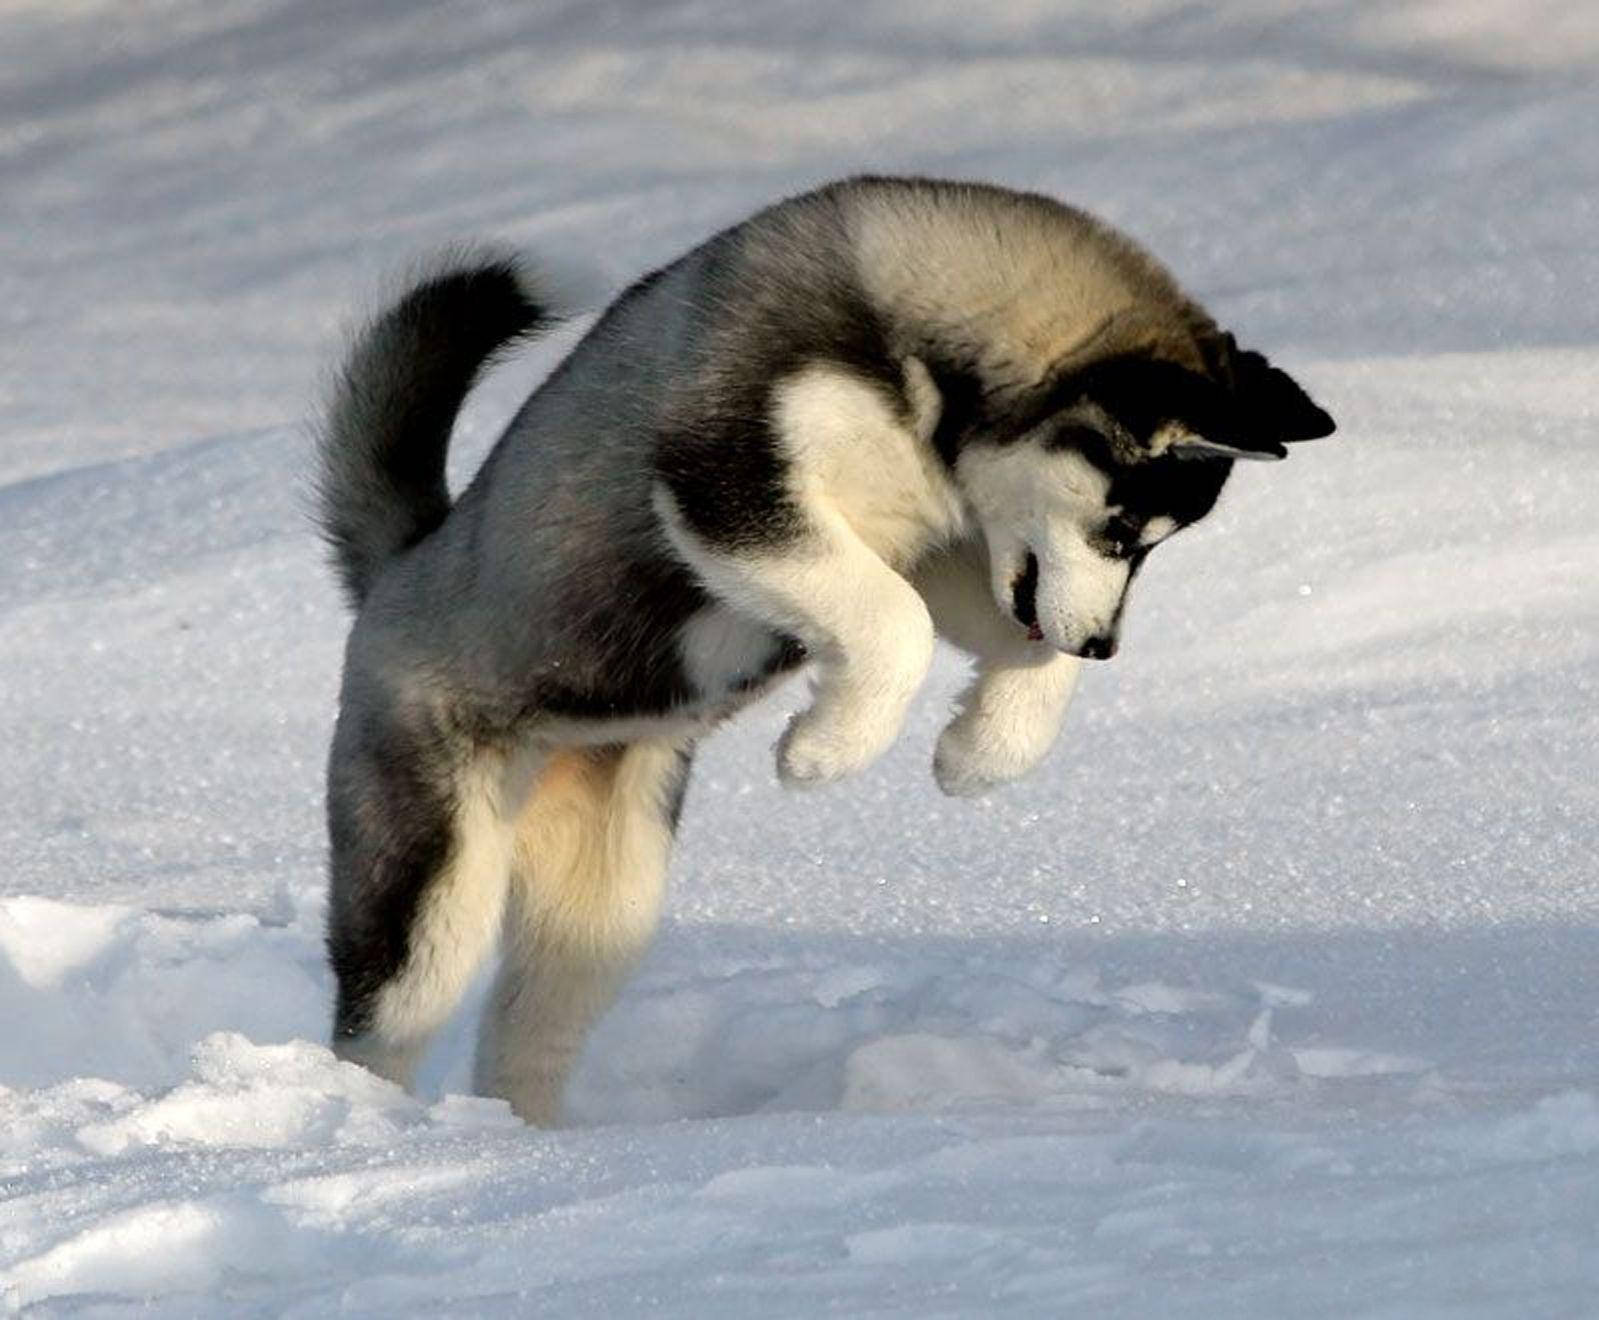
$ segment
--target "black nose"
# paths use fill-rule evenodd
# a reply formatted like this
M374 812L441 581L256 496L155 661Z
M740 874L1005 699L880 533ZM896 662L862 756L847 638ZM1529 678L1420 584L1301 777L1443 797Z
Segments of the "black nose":
M1079 653L1083 658L1098 659L1108 659L1115 655L1118 648L1117 638L1101 636L1088 639L1082 646Z

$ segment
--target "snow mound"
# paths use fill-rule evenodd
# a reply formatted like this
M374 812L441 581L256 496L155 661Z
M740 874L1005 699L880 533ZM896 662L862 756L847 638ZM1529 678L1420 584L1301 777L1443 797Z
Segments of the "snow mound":
M0 901L0 1015L9 1025L0 1050L0 1082L36 1087L76 1076L112 1077L135 1086L174 1082L196 1041L224 1028L266 1043L324 1034L316 1025L326 1015L327 992L320 951L308 929L268 925L255 915L172 916L115 905L84 905L24 896Z
M927 954L820 966L802 949L787 963L697 971L668 947L672 973L648 971L600 1027L572 1089L573 1111L585 1122L632 1122L784 1111L921 1112L1001 1106L1088 1108L1123 1104L1135 1096L1192 1098L1307 1093L1319 1082L1378 1077L1415 1081L1430 1071L1425 1060L1281 1035L1273 1023L1311 1004L1311 995L1284 987L1248 985L1207 990L1148 981L1118 986L1090 968L1065 968L1045 954L997 969L974 959Z
M864 962L845 949L823 952L802 940L771 948L755 963L740 955L734 931L712 941L667 939L597 1032L572 1088L572 1118L586 1125L793 1111L928 1111L998 1105L1097 1106L1134 1095L1259 1096L1342 1077L1424 1074L1421 1060L1276 1031L1274 1024L1314 1005L1309 992L1264 982L1205 989L1142 979L1120 984L1040 952L994 967L979 958L891 945ZM329 992L316 907L280 926L244 914L179 917L21 896L0 901L0 1010L13 1025L0 1051L12 1132L69 1132L77 1146L104 1155L165 1142L247 1148L381 1141L425 1116L415 1103L323 1049ZM468 1088L471 1008L444 1035L423 1082L433 1093Z

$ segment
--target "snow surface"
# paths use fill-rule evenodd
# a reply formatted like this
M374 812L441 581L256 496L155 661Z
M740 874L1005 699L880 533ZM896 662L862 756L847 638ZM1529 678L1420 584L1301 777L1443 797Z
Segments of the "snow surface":
M1592 452L1599 434L1599 14L1588 0L1044 3L318 4L313 0L11 1L0 15L0 1013L0 1307L50 1314L908 1315L1585 1316L1599 1308L1599 540ZM305 520L308 415L347 318L420 251L484 234L527 244L591 289L610 289L774 196L859 168L987 177L1089 205L1146 240L1227 323L1290 367L1341 420L1337 438L1236 477L1215 517L1156 556L1139 582L1121 657L1088 673L1059 750L1035 779L976 805L939 798L927 765L959 663L946 656L901 745L856 784L805 796L779 792L769 757L797 684L714 739L697 768L663 936L583 1061L567 1130L537 1133L466 1090L470 1021L451 1026L413 1099L327 1054L319 781L345 621ZM462 474L576 330L498 372L462 420L455 470Z

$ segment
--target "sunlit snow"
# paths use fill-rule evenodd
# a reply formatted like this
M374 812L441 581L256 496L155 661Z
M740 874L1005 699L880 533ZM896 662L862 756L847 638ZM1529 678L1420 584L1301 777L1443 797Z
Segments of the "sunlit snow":
M1584 1316L1599 1297L1599 89L1599 13L1588 0L1045 3L319 4L311 0L21 3L0 11L0 1256L0 1307L45 1314L770 1316ZM470 1014L447 1030L413 1098L328 1053L320 781L346 621L307 520L308 419L347 325L424 252L453 240L497 236L541 253L593 301L771 199L858 169L982 178L1046 191L1096 210L1145 241L1224 322L1289 368L1341 422L1338 436L1237 474L1215 516L1156 555L1136 587L1119 658L1087 674L1060 745L1035 778L974 804L939 797L929 759L962 665L944 655L900 745L858 781L808 796L779 791L770 755L799 683L717 735L696 767L662 937L584 1056L565 1129L541 1133L469 1091ZM451 470L461 477L582 324L497 371L463 417Z

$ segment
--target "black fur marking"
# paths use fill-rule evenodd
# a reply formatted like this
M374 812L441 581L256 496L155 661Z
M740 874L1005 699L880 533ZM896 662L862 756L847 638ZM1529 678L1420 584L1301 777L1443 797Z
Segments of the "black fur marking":
M545 715L587 720L632 716L665 715L698 701L698 693L683 667L676 639L683 622L712 602L686 568L664 560L629 564L622 582L607 582L597 599L581 581L564 584L569 595L555 606L559 614L582 623L573 630L585 643L545 666L526 693L516 724Z
M625 571L626 605L618 609L614 600L584 596L571 584L572 594L557 606L557 612L575 622L574 630L581 643L543 666L530 683L522 685L513 711L470 731L479 738L512 742L527 725L548 716L587 721L632 717L653 717L704 709L705 697L684 669L679 642L683 623L713 602L689 571L663 558L660 562L631 564ZM734 691L755 694L775 675L797 668L808 658L803 644L784 635L758 672L750 674Z
M751 401L748 414L698 418L694 427L663 433L658 442L656 472L665 483L683 520L703 541L727 550L780 545L793 539L804 529L804 519L790 498L785 481L786 467L779 455L777 439L764 415L765 400Z
M942 400L939 418L931 440L932 445L947 467L953 469L968 436L981 424L984 416L983 386L976 373L964 367L934 358L923 359Z
M1181 527L1198 521L1212 510L1231 471L1232 462L1223 458L1198 464L1167 456L1146 463L1110 470L1111 484L1107 499L1111 505L1121 507L1125 515L1140 523L1158 516L1170 518Z
M438 758L409 738L388 734L355 754L362 764L357 771L333 761L328 800L332 883L327 944L337 984L334 1037L348 1039L369 1030L375 997L404 967L409 951L410 935L423 895L448 862L453 847L452 802L439 790L447 775L431 773Z
M1269 364L1258 352L1235 353L1227 362L1224 378L1218 381L1174 363L1133 354L1111 357L1062 377L1029 403L1018 422L1022 432L1076 406L1093 402L1114 418L1133 443L1128 452L1116 455L1121 462L1135 462L1162 424L1177 422L1197 435L1245 452L1285 457L1284 444L1332 434L1334 421L1285 373ZM1085 449L1091 444L1080 433L1087 428L1068 418L1047 443ZM1113 446L1121 437L1110 437L1105 442Z
M1238 407L1250 432L1260 438L1284 444L1327 437L1335 431L1336 425L1332 417L1310 399L1308 395L1288 374L1273 366L1259 352L1243 351L1233 361L1234 390L1238 400Z
M705 269L706 340L699 364L678 387L657 443L655 465L689 527L707 543L726 549L773 547L790 541L804 530L804 517L789 498L787 465L771 423L773 388L811 364L835 364L880 387L896 407L906 407L902 364L893 357L882 318L849 276L817 253L816 235L808 229L788 232L797 222L783 211L774 210L712 241ZM842 219L812 210L804 223L832 222L838 225L837 247L848 245Z
M1175 420L1201 435L1216 435L1230 406L1221 387L1177 365L1136 357L1124 357L1097 364L1055 386L1045 418L1056 410L1069 412L1045 439L1049 448L1075 450L1111 479L1107 502L1130 527L1140 527L1152 517L1169 517L1181 527L1197 521L1212 510L1231 471L1232 460L1219 456L1197 463L1172 454L1149 457L1147 443L1159 426ZM1094 426L1069 415L1070 409L1091 402L1107 413L1125 434L1109 436Z
M1017 620L1030 630L1037 626L1036 596L1039 578L1039 565L1036 555L1029 551L1023 572L1012 583L1012 610Z
M1175 363L1126 354L1096 363L1059 381L1050 393L1051 413L1087 401L1097 404L1120 424L1143 447L1164 423L1179 422L1199 435L1236 444L1241 448L1253 447L1236 434L1240 429L1230 397L1220 385Z

